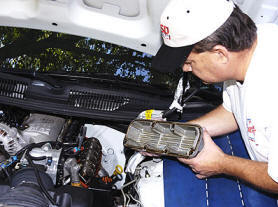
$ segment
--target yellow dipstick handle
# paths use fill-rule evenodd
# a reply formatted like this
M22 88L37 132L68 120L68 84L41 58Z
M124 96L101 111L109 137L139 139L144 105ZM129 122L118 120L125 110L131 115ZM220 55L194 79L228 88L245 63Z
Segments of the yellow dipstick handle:
M120 165L116 165L114 173L113 174L115 175L124 173L123 172L123 167Z

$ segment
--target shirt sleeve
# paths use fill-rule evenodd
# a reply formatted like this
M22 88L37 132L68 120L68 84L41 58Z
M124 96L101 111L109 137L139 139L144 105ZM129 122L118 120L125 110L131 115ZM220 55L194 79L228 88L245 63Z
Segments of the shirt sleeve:
M278 133L277 128L278 130L278 123L277 118L273 117L271 122L270 135L270 141L268 159L268 173L271 178L276 182L278 183L278 144ZM275 113L273 110L273 114L277 114L277 109Z
M228 93L227 88L229 84L225 81L223 87L223 95L222 93L223 99L223 103L222 105L227 111L232 112L231 105L231 103L230 98Z

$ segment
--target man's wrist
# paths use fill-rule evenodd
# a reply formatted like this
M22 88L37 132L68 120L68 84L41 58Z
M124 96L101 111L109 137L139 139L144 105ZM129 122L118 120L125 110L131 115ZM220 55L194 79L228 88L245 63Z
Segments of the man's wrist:
M223 174L231 175L231 173L232 173L230 168L231 168L233 161L234 156L228 155L229 154L224 154L224 155L221 160L220 165L220 173Z

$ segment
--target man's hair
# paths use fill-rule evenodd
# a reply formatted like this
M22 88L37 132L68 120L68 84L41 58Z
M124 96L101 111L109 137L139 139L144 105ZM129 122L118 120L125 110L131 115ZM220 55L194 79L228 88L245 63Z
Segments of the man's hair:
M244 13L236 6L230 16L222 26L218 28L215 32L206 38L200 41L194 45L193 52L200 53L207 51L211 51L215 45L220 45L226 47L229 51L236 52L251 48L251 47L256 39L257 35L257 29L255 24L249 16Z

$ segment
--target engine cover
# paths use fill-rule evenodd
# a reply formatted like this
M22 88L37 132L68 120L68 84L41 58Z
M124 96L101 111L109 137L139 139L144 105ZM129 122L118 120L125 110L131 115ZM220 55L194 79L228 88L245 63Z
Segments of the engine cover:
M20 130L16 128L11 127L4 123L0 123L0 145L3 145L5 150L11 155L13 155L23 147L27 145L32 143L36 143L48 141L56 141L62 130L65 122L65 119L48 115L40 114L30 114L30 116L24 121L23 126L25 126L25 130Z
M29 143L35 143L47 141L56 141L64 125L65 121L65 119L48 115L40 114L30 114L29 118L25 121L23 123L24 126L27 126L25 130L19 132L19 133L23 139L24 139Z

